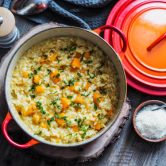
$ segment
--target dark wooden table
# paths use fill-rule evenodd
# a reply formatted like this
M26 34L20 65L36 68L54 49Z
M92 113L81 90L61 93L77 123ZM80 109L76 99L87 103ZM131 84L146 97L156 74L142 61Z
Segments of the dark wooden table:
M94 159L91 161L79 164L77 160L69 161L64 161L57 159L53 159L44 157L37 154L30 150L19 150L9 145L2 135L0 130L0 166L53 166L51 165L58 166L85 166L83 165L90 166L129 166L127 165L134 166L166 166L166 142L160 143L149 143L144 141L137 136L133 129L131 119L132 115L130 115L130 118L126 124L122 132L119 140L115 144L110 146L106 148L102 155L96 159ZM137 107L137 105L143 101L151 99L156 99L166 101L166 97L157 97L144 94L137 91L130 87L128 87L128 97L131 101L132 111ZM34 23L27 21L20 17L16 17L17 25L22 35L35 25ZM9 50L0 49L0 58Z

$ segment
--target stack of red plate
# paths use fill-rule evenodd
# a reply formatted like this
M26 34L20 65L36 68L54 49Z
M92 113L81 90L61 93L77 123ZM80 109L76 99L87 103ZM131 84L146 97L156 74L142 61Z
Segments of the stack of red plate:
M118 28L122 30L126 36L128 41L128 47L126 53L119 53L119 55L126 71L127 79L129 85L136 89L140 91L148 94L162 96L166 96L166 1L164 0L120 0L115 6L111 12L107 20L107 25L113 25ZM112 45L117 52L121 49L122 43L120 37L114 32L107 30L104 35L105 40L112 44Z

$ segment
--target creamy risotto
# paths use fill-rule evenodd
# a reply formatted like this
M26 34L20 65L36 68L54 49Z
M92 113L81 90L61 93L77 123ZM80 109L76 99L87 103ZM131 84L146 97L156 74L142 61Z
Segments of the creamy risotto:
M80 142L92 137L105 127L114 115L116 110L118 99L118 86L115 68L113 66L108 60L104 61L104 56L102 51L97 46L78 38L60 37L46 40L32 47L25 52L18 61L12 75L11 87L12 103L29 130L36 135L50 142L62 144L66 144Z

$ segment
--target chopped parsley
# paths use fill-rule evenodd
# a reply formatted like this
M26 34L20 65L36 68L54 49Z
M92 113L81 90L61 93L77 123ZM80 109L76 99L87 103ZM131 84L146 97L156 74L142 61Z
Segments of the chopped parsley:
M76 45L71 45L73 46L64 47L66 48L61 48L61 51L67 51L71 52L76 50Z
M31 94L30 96L31 98L35 98L37 96L35 94Z
M40 71L42 66L39 66L38 68L33 71L33 73L31 73L28 75L29 79L30 79Z
M47 73L50 74L51 72L51 70L49 69L47 69Z
M48 83L47 82L46 87L50 87L50 84Z
M36 74L40 71L42 66L39 66L38 68L34 70L34 74Z
M82 127L84 122L86 118L85 116L83 119L79 118L80 119L75 119L76 123L77 121L78 127L82 128L80 127Z
M34 92L35 91L35 87L37 87L33 84L32 84L29 90L30 91Z
M40 111L42 114L46 114L46 112L43 107L41 102L39 101L36 102L36 107L40 109Z
M77 76L81 78L82 76L78 71Z
M84 63L89 64L93 63L93 61L91 60L87 60L89 61L84 61Z
M74 79L70 79L72 80L69 80L68 85L70 86L74 86L75 79L74 81Z
M94 104L94 109L97 110L98 108L96 104Z
M72 96L67 96L68 99L72 99L74 97Z
M59 78L60 76L59 72L56 76L56 78Z
M87 132L89 128L89 125L82 125L80 129L81 129L82 132L83 130L83 134L80 136L83 138L85 138Z
M98 114L98 119L101 120L105 118L106 117L102 114Z
M89 93L85 92L81 94L81 96L85 96L86 97L90 95L90 91Z
M47 123L50 127L51 122L55 120L53 116L52 119L51 117L48 121L47 119Z
M95 74L90 73L88 69L87 73L91 79L95 78Z
M31 73L28 75L28 76L30 80L33 76L33 73Z
M74 86L75 80L74 79L70 79L67 83L67 81L62 81L64 82L66 86Z
M57 98L51 101L51 105L52 105L58 109L61 109L61 107L58 103L58 100L60 99Z

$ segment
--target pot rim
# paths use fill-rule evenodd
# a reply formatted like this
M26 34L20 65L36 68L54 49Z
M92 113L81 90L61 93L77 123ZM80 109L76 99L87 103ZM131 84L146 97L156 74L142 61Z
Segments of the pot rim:
M127 84L125 72L121 61L119 57L115 51L112 47L112 46L108 44L105 40L94 32L90 30L84 29L79 27L69 26L57 26L55 23L55 26L50 27L48 26L46 29L42 30L37 30L37 32L29 37L24 41L20 45L19 42L20 40L16 43L9 53L10 55L12 53L12 55L12 56L9 62L6 70L4 83L5 89L5 99L8 107L8 111L11 113L12 117L17 124L29 137L38 141L40 142L38 143L42 143L56 147L76 147L84 145L89 143L95 140L101 136L107 131L111 128L111 127L116 121L119 115L125 101L126 101L127 91ZM58 144L47 141L43 139L41 139L42 137L37 136L32 133L22 126L20 125L19 121L20 120L16 118L13 112L10 107L8 99L7 90L7 79L10 66L16 54L23 45L30 40L31 40L36 36L43 32L48 31L52 29L58 29L69 29L71 28L73 30L78 29L82 31L85 31L96 36L98 39L103 41L109 48L113 50L114 54L115 54L118 61L121 65L117 67L119 67L123 74L124 82L124 95L121 102L122 103L119 107L118 112L110 124L107 124L105 128L104 128L95 135L90 138L80 142L68 144ZM21 39L25 38L30 32L29 32L25 34ZM13 50L17 45L18 47L13 53L11 52L13 51ZM49 26L48 22L45 26L48 24ZM34 29L37 28L36 26ZM101 48L100 48L101 50L103 49ZM43 24L42 26L44 26Z

